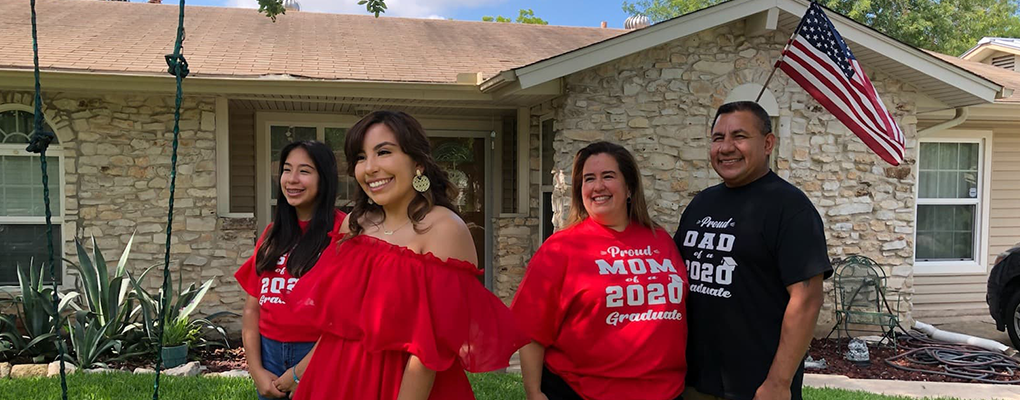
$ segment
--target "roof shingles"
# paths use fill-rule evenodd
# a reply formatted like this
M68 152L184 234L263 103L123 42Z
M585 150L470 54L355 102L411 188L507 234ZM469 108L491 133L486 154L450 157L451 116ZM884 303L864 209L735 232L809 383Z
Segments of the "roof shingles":
M194 76L252 77L269 74L285 74L316 79L455 83L457 74L480 72L486 77L598 42L628 32L623 30L459 21L417 19L297 12L281 16L276 23L250 9L187 6L185 13L187 38L184 44L184 53ZM165 74L163 55L171 52L176 32L178 7L174 5L78 0L38 0L37 4L40 44L40 65L47 69L148 74ZM15 39L0 41L0 68L31 69L31 32L29 9L22 1L0 1L0 13L7 22L0 25L0 37Z

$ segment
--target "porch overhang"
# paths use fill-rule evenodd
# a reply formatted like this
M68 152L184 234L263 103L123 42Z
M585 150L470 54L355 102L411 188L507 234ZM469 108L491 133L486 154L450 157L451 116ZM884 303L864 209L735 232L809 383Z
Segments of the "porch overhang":
M514 109L529 106L563 94L558 81L525 90L512 85L493 91L484 91L477 82L438 83L379 81L352 81L312 79L281 75L276 76L242 77L192 76L183 81L185 95L218 96L233 98L260 98L293 99L306 102L332 98L385 99L391 101L445 102L457 107ZM173 94L176 89L175 78L168 75L118 74L72 71L41 71L41 80L45 91L58 91L100 93ZM0 69L0 88L15 90L34 90L33 71L24 69Z

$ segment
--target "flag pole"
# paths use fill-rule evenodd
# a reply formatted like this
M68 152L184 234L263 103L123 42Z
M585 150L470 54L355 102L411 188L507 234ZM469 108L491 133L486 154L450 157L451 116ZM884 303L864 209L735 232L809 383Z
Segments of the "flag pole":
M790 38L784 47L780 57L776 62L774 66L762 87L761 91L760 91L755 100L755 104L759 102L767 87L779 66L783 60L785 56L785 54L802 27L804 22L804 18L803 16L797 27L793 32ZM814 3L812 0L812 4Z

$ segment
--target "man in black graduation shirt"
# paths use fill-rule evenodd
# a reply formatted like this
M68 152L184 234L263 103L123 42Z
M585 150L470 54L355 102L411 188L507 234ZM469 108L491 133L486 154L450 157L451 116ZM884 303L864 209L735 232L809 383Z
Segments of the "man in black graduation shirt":
M711 132L710 163L724 182L700 192L685 209L674 239L687 265L690 281L687 309L689 318L687 391L684 398L689 400L712 399L745 400L802 399L803 363L823 299L822 281L832 273L827 251L822 220L813 205L803 192L781 178L769 169L768 157L776 143L767 112L755 102L736 102L723 105L717 112Z

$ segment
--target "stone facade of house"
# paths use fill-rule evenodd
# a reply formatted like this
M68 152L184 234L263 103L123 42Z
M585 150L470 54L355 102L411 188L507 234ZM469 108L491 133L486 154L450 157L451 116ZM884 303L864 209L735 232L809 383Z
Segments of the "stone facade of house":
M63 194L65 198L64 256L74 260L74 238L95 238L106 259L115 262L132 236L134 240L130 255L129 271L136 276L150 266L159 265L142 284L158 289L162 278L169 188L174 102L173 96L89 95L66 93L47 93L44 102L44 114L57 135L65 158ZM239 311L245 295L233 280L232 273L252 252L255 224L251 220L218 218L216 211L215 102L214 98L186 97L183 101L176 184L171 265L174 281L182 271L185 284L214 279L214 287L206 296L198 311L205 314L224 310ZM0 104L33 105L33 93L0 91ZM73 266L66 265L71 276L70 286L75 282Z
M760 36L746 37L743 22L735 22L594 67L565 77L566 95L532 109L532 182L539 182L537 142L538 115L553 112L555 120L554 221L560 227L569 209L570 171L574 153L592 141L605 140L621 143L633 151L640 164L651 217L674 233L684 207L700 190L721 182L708 162L708 133L714 113L734 87L747 83L764 83L791 32L778 31ZM915 176L911 168L917 157L915 91L870 68L868 74L907 137L906 162L893 168L876 156L854 135L782 72L777 72L768 86L779 105L778 125L774 129L779 140L775 172L804 191L817 208L825 224L830 256L836 258L858 253L872 257L885 268L891 289L903 290L903 316L909 316L909 296L912 291ZM530 217L501 221L497 242L497 294L509 301L523 275L528 258L538 246L538 185L533 183ZM825 282L827 298L819 319L819 329L832 326L833 282Z

